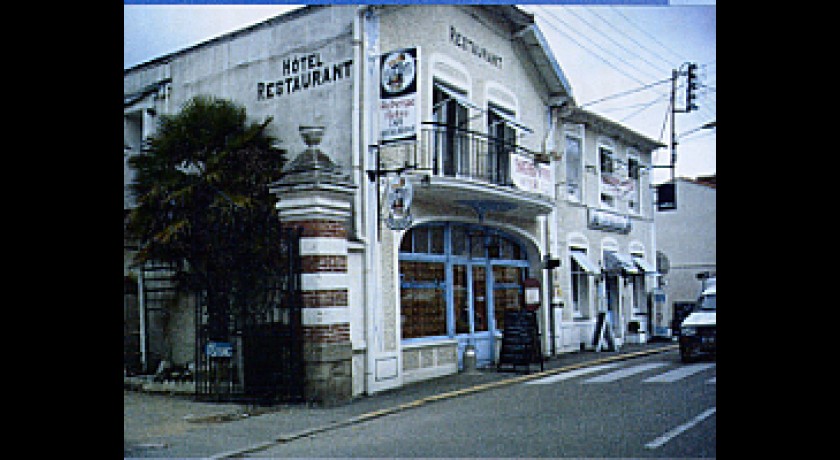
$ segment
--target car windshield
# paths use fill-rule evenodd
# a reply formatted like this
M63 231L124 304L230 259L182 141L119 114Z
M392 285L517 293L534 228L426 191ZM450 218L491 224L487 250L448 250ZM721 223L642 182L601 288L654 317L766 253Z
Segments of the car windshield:
M699 305L699 310L712 310L716 311L716 294L710 294L712 295L707 295L700 298Z

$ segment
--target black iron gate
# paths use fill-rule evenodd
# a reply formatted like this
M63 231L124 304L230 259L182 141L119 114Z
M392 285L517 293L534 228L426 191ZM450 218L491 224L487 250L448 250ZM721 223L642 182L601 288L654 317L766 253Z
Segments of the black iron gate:
M303 378L301 266L299 246L301 232L297 229L283 228L271 244L281 249L282 264L261 286L259 295L249 297L255 300L246 308L231 308L228 313L226 333L220 334L218 330L211 331L211 322L218 324L218 318L210 319L206 292L196 295L196 370L195 374L196 398L221 401L240 400L265 404L283 401L294 402L303 400Z

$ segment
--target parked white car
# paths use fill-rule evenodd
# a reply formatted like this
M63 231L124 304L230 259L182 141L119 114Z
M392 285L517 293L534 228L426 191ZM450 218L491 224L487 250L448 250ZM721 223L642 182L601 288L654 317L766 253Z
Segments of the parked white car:
M681 333L679 339L679 345L680 355L683 362L691 362L698 354L711 354L716 355L716 282L703 290L694 309L683 321L681 325Z

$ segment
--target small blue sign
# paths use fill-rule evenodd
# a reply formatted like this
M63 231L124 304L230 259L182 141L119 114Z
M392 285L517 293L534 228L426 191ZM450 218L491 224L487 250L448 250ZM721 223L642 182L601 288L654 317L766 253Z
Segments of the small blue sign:
M205 349L207 357L216 358L231 358L233 355L233 351L232 344L228 342L208 342Z
M666 295L664 291L660 288L654 288L652 292L653 292L654 297L654 301L658 303L664 303L666 300Z

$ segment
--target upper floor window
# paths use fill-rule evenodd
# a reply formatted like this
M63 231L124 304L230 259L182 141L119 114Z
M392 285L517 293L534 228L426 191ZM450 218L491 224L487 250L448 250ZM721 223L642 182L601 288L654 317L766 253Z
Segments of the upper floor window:
M614 164L613 152L605 147L599 147L599 160L600 170L602 175L606 173L613 173L615 169Z
M510 184L510 154L516 147L516 132L510 121L513 117L513 113L494 105L489 105L487 116L488 129L487 168L486 174L489 181L497 184L506 185Z
M582 152L581 145L582 143L580 138L567 135L565 139L566 144L565 148L566 170L566 185L567 195L569 199L577 201L582 201Z
M434 136L435 159L442 162L444 175L451 176L465 175L469 174L470 168L469 145L464 134L469 129L469 122L468 111L469 103L464 93L436 81L433 90L433 107L432 114L435 125Z
M641 166L639 159L634 157L628 157L628 172L629 184L628 209L633 212L637 213L641 213L641 206L640 202L641 192L641 182L640 178Z
M616 178L615 173L615 159L611 150L603 146L599 148L600 183L600 201L601 205L610 208L616 208L616 198L614 192Z

